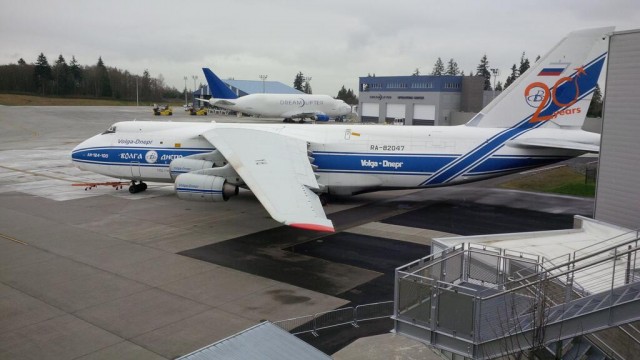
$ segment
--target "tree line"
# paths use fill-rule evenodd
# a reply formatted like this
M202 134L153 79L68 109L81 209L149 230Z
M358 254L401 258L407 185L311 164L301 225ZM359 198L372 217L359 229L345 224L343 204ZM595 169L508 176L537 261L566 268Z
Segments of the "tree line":
M104 98L135 101L137 96L140 101L153 101L157 102L171 98L180 98L183 93L174 88L166 85L161 74L156 78L151 77L149 71L145 69L142 76L136 74L132 74L128 71L106 66L100 56L95 65L80 65L74 55L68 64L67 60L60 54L52 66L44 54L40 53L35 63L28 64L23 58L19 59L17 64L0 65L0 92L20 93L47 96L70 96Z
M298 90L307 94L312 94L312 89L310 83L312 77L305 77L303 73L300 70L296 75L293 82L293 87ZM335 98L342 100L351 105L358 105L358 99L352 89L346 89L344 85L343 85Z
M443 75L465 76L464 71L461 71L456 61L452 58L447 62L446 69L444 63L439 56L433 67L433 69L430 75L440 76ZM505 89L530 67L529 59L525 58L525 54L523 51L520 61L520 66L518 67L514 64L511 70L512 70L504 85L499 80L495 85L495 91L501 91ZM487 56L485 53L480 60L475 72L473 71L469 71L468 76L480 76L484 77L484 90L493 90L491 79L492 73ZM420 71L417 67L412 75L416 76L420 75ZM539 55L536 59L537 62L540 57Z

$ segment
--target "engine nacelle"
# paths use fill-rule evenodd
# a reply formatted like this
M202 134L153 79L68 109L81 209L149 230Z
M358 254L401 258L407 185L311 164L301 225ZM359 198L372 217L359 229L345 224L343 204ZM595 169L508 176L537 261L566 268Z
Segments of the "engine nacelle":
M188 173L177 175L174 185L175 190L178 198L183 200L217 202L222 201L227 201L230 197L238 194L238 187L227 183L224 177Z
M317 114L313 116L313 120L318 121L329 121L329 116L324 114Z
M179 158L171 161L169 168L170 168L170 175L173 180L176 180L179 175L200 170L212 168L214 165L213 161L199 159L187 158Z

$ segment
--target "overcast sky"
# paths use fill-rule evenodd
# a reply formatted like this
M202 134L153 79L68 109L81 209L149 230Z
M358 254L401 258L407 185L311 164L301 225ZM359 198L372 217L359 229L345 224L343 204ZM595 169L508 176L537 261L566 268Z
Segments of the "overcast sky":
M198 76L198 83L204 82L201 67L210 67L222 78L258 80L261 74L291 86L298 71L311 78L313 92L335 96L342 85L357 91L359 76L411 75L417 67L423 75L430 73L437 58L454 58L465 73L475 69L482 55L486 53L491 67L500 68L503 81L513 63L518 62L523 51L533 61L537 55L542 55L571 30L613 25L619 30L640 29L640 0L524 1L473 0L463 1L398 0L390 1L362 0L225 0L194 1L76 0L0 0L0 64L16 63L20 57L32 64L42 51L52 65L61 53L69 63L73 54L81 65L95 64L100 55L106 65L141 74L147 68L154 77L162 74L166 84L182 90L185 85L184 76L189 76L188 88L193 89L192 75Z

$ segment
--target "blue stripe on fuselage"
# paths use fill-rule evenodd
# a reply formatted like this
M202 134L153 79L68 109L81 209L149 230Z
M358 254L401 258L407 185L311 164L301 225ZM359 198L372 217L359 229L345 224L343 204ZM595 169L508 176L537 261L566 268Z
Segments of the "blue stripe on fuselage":
M133 147L96 147L90 148L78 149L72 153L72 160L78 162L105 165L128 165L134 163L138 166L168 167L172 160L196 154L209 152L214 149L200 148L155 148Z
M329 152L313 152L314 161L314 165L318 166L318 171L347 172L360 172L362 171L380 173L392 173L419 174L432 173L455 159L458 155L449 154L445 155L413 154L381 154L359 153Z

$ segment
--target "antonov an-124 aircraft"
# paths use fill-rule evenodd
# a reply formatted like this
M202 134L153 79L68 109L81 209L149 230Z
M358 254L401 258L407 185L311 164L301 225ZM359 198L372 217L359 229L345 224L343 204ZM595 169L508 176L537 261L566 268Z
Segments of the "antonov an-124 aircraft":
M130 193L146 190L146 182L173 182L179 199L216 202L225 201L237 193L239 187L250 189L275 221L298 228L332 232L335 228L323 211L321 199L331 194L350 194L387 189L420 188L453 185L494 177L557 162L589 152L598 152L600 135L580 130L593 92L607 57L608 37L614 28L609 27L572 32L492 102L466 124L458 126L323 125L194 123L145 121L117 122L105 131L79 144L72 152L72 162L81 169L131 181Z

